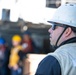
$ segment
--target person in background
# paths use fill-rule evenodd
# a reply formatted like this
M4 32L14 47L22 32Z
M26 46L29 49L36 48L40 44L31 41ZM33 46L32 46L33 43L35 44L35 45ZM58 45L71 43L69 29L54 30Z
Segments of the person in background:
M0 37L0 75L7 75L8 73L7 74L8 68L8 64L9 54L9 50L7 49L5 39Z
M23 33L23 40L22 47L23 45L25 55L28 53L32 53L33 51L33 44L32 40L30 36L30 32L26 31Z
M55 51L52 53L50 53L40 62L36 72L35 75L76 75L76 4L74 3L69 3L67 4L61 5L57 10L54 15L52 19L49 21L47 22L52 23L49 25L51 25L50 29L48 31L50 34L50 42L53 47L54 47Z
M20 63L20 59L22 54L21 55L22 49L21 42L22 40L20 36L18 35L14 35L12 38L12 44L13 46L11 50L9 62L9 65L8 65L11 71L11 75L20 75L21 73Z

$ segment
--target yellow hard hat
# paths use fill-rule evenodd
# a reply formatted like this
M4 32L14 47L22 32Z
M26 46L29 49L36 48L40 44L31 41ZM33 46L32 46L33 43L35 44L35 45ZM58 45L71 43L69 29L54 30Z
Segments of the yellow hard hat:
M15 35L12 37L12 41L16 41L21 42L22 39L21 38L19 35Z

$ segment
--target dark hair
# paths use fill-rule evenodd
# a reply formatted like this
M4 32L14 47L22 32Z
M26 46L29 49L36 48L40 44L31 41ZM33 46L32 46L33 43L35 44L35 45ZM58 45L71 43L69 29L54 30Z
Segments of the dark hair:
M69 26L72 30L75 34L76 32L76 27Z
M63 24L64 25L68 28L69 26L71 28L74 33L76 33L76 27L70 26Z

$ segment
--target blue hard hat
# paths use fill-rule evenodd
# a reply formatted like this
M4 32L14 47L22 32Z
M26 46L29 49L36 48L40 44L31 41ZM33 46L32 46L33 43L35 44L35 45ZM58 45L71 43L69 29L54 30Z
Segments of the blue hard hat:
M4 45L5 43L5 42L4 38L0 38L0 45Z

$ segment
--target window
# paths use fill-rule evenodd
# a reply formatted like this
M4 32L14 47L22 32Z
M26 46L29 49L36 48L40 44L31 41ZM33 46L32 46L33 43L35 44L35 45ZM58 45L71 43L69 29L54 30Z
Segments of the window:
M61 0L46 0L46 7L54 8L58 8L61 4Z
M10 10L8 9L2 9L2 20L5 21L9 21L10 19Z

